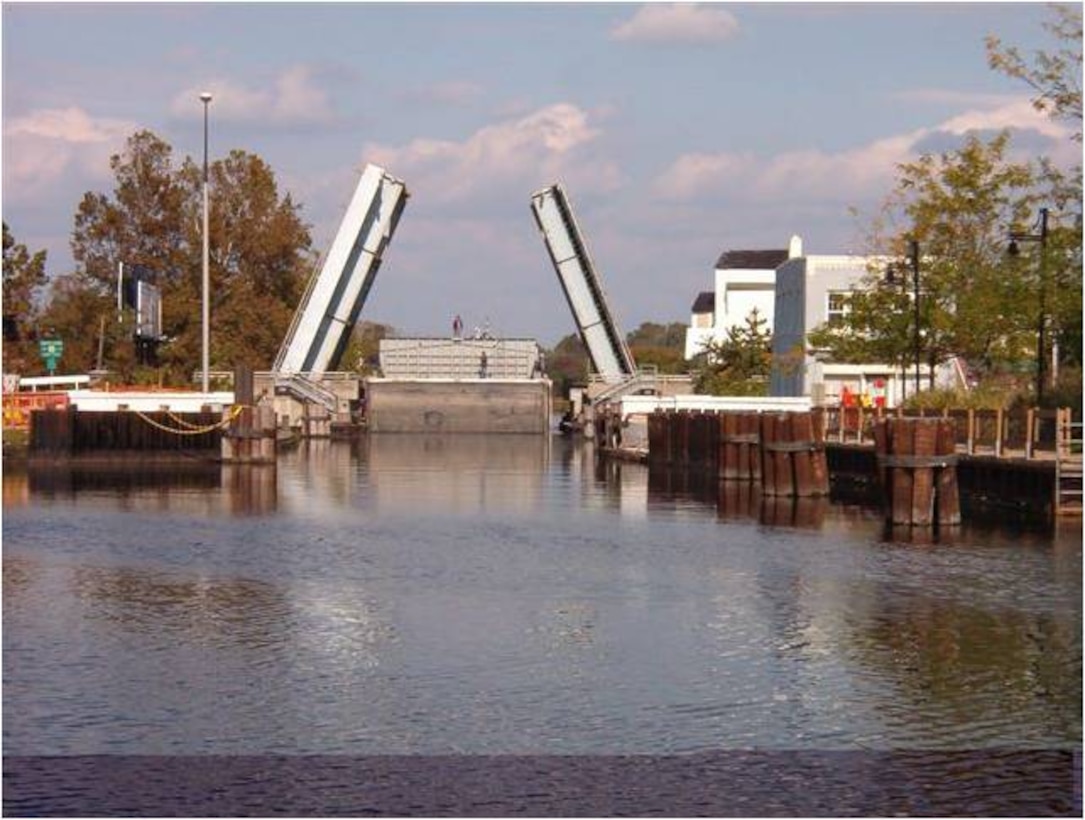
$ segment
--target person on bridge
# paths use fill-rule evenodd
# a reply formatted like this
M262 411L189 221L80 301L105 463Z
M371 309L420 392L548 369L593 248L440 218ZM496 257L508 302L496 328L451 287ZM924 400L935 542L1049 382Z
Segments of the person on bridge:
M484 379L488 377L488 361L486 353L482 352L480 356L479 374L479 378Z
M452 322L453 338L458 339L462 337L463 323L461 316L458 314L454 316L453 323Z

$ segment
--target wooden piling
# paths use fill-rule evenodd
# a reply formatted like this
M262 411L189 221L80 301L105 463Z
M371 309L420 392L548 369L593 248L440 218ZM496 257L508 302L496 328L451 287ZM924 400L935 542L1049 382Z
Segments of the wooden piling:
M762 490L767 495L794 496L804 497L827 495L829 491L828 469L822 432L809 412L797 413L766 413L761 416L761 439L760 443L762 472L761 479Z
M777 465L773 449L776 445L777 439L777 414L765 413L760 416L761 466L761 482L762 492L766 495L777 495L776 472Z
M762 465L760 423L760 413L745 413L740 417L739 426L739 467L740 473L748 473L751 480L760 483L762 479Z
M948 456L953 454L955 458L947 458L947 463L938 471L936 488L937 508L937 520L940 525L954 526L961 524L960 496L955 455L956 451L956 432L954 422L950 419L939 420L936 452L941 456Z
M718 478L720 467L719 457L720 451L720 430L718 413L713 411L705 414L704 418L705 452L705 471L714 478Z
M717 468L720 479L746 481L755 480L759 482L761 476L760 453L760 419L758 413L744 412L724 412L717 416L716 432L717 442Z
M878 421L875 428L876 451L886 499L886 516L890 524L924 527L935 525L954 525L960 523L960 508L956 474L955 427L951 419L900 418Z
M663 412L657 409L647 417L648 458L649 464L661 464L665 462L666 446L666 417Z
M676 435L674 459L676 464L688 466L690 462L690 425L691 413L686 410L678 410L675 415Z

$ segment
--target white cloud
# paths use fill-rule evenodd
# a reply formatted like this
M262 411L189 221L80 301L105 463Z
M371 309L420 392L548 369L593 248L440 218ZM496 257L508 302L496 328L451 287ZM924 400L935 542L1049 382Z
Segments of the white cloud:
M180 118L187 118L200 109L199 95L206 91L214 95L211 104L216 119L229 122L254 122L266 126L322 125L331 122L336 118L327 91L317 85L310 66L296 65L286 69L275 78L268 88L252 88L224 79L213 80L198 87L191 87L177 93L170 106L171 115Z
M1028 99L1019 98L990 109L976 109L967 111L948 120L938 128L958 135L977 130L1025 129L1035 131L1045 136L1055 139L1068 138L1069 132L1065 125L1054 120L1035 109Z
M931 127L889 137L850 149L834 152L811 149L787 151L768 158L749 153L688 154L680 156L653 183L654 192L667 200L684 201L702 198L723 198L736 191L744 198L764 201L784 197L800 201L858 199L888 193L893 186L898 164L914 160L919 155L922 143L933 136L948 134L959 137L971 132L983 132L1011 128L1039 135L1050 140L1055 157L1073 148L1067 127L1035 111L1027 100L1018 99L992 108L965 111Z
M392 173L405 179L412 190L425 192L426 201L443 202L476 198L493 189L509 190L515 184L524 197L537 188L561 178L571 178L578 184L598 190L612 190L620 183L616 165L591 150L600 133L589 112L567 103L559 103L537 110L519 118L506 120L481 128L462 141L416 139L402 146L366 145L363 160L382 164Z
M62 109L42 109L11 119L4 124L4 195L12 201L21 202L42 201L53 193L57 185L68 187L109 178L109 157L122 149L126 138L139 127L132 122L106 118L95 118L81 108L70 107Z
M677 3L673 4L655 4L642 6L630 19L614 27L611 32L611 40L665 44L697 44L704 45L720 43L732 38L739 31L739 23L732 13L722 8L692 3Z

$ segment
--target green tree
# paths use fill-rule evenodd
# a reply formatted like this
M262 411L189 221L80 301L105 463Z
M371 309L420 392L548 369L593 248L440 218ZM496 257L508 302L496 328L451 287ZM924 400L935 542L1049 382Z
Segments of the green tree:
M1071 139L1082 141L1082 11L1079 5L1052 5L1053 18L1043 26L1054 38L1056 45L1052 50L1035 52L1031 63L1014 47L1005 45L995 35L987 38L988 63L991 68L1026 84L1035 92L1032 102L1036 109L1046 113L1053 119L1070 123L1074 129ZM1045 264L1055 268L1051 283L1054 293L1065 298L1053 300L1051 334L1060 352L1060 380L1066 375L1076 374L1076 387L1080 387L1082 339L1081 285L1082 169L1080 163L1064 176L1053 171L1047 160L1041 160L1050 186L1046 198L1053 210L1061 216L1061 232L1053 237L1052 248L1046 255ZM1063 390L1080 406L1080 390L1069 384L1070 390ZM1033 259L1027 263L1037 267L1038 260Z
M767 322L755 308L746 318L744 325L728 327L726 339L708 341L695 359L697 370L694 385L695 392L708 395L763 396L768 395L768 382L772 366L771 333L766 329Z
M987 141L971 135L960 149L921 156L917 161L898 165L897 186L886 200L871 229L872 265L842 327L817 327L808 339L823 360L908 362L913 344L911 273L902 281L888 282L887 269L909 270L908 248L912 240L918 241L920 252L920 320L922 360L932 367L958 354L984 374L1027 362L1029 349L1035 350L1036 318L1041 297L1036 265L1027 270L1013 263L1006 254L1009 227L1027 225L1052 186L1051 170L1031 163L1015 163L1008 160L1009 134L1004 132Z
M42 366L33 347L33 338L36 321L39 314L38 297L46 282L46 251L30 252L25 245L17 243L5 221L2 227L3 322L4 326L3 364L5 372L25 374L36 371Z

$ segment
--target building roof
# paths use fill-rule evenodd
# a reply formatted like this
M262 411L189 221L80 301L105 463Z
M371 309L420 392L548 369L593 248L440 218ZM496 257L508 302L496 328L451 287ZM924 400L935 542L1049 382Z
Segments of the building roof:
M710 313L714 311L715 307L715 294L712 290L707 292L700 292L697 296L690 311L695 314Z
M732 250L723 252L716 263L716 269L737 269L774 270L789 259L789 249L774 249L772 250Z

